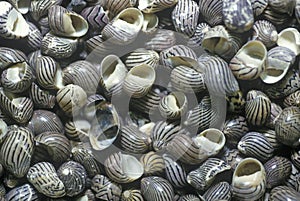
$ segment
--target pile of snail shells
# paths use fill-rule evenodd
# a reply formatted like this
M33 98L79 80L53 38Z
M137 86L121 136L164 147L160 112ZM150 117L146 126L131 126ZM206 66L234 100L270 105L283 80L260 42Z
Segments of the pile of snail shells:
M300 197L300 64L300 0L51 0L1 0L0 5L0 192L0 201L24 200L29 201L46 200L97 201L222 201L298 201Z

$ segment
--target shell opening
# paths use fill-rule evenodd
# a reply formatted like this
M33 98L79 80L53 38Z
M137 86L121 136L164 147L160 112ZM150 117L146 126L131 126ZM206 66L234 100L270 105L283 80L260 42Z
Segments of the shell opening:
M17 9L18 9L20 13L25 14L29 11L31 1L29 0L18 0L17 3Z
M255 159L245 159L239 163L235 171L234 176L233 182L235 186L240 186L240 187L257 185L260 183L264 176L263 173L264 171L260 164L260 162Z
M222 131L221 131L217 129L214 129L210 128L212 129L207 129L200 133L195 139L196 144L204 150L208 152L213 154L218 151L224 146L225 142L225 137Z
M300 34L296 29L292 28L289 28L284 30L279 34L277 42L278 46L281 46L286 47L290 49L297 55L300 53Z
M184 95L185 94L179 93L173 93L169 95L166 98L166 102L168 103L169 109L173 110L174 111L180 110L184 105L186 103L186 99Z
M10 13L8 14L7 25L7 29L15 35L22 37L26 37L29 33L29 26L26 21L23 17L17 10L13 9L12 9Z
M64 23L64 29L66 33L71 35L72 36L81 36L85 35L88 30L88 26L86 21L81 17L80 16L68 13L67 13L63 15L64 21L67 23Z
M131 80L136 83L137 83L142 86L148 86L148 85L153 83L155 79L155 73L154 69L150 66L145 64L141 64L143 65L137 66L131 69L127 76L127 79Z
M137 160L134 156L128 155L123 154L122 157L122 169L126 175L130 178L135 180L136 179L140 178L143 175L144 171L143 165Z
M20 82L23 77L25 72L26 62L22 62L24 63L20 63L16 64L13 66L7 69L7 79L15 83Z
M240 50L238 54L237 54L240 59L249 66L258 67L256 66L261 66L261 64L265 62L266 54L267 56L267 51L263 44L260 42L256 41L252 41L247 44Z
M158 23L158 17L154 14L148 14L144 13L144 20L142 30L146 32L151 31L157 27Z
M227 39L223 37L214 37L207 39L202 42L203 47L212 53L222 54L230 49L231 46Z
M141 28L143 24L144 19L143 14L137 9L133 8L129 8L125 10L123 11L125 12L120 13L116 18L113 23L113 25L121 29L126 30L130 30L139 31Z

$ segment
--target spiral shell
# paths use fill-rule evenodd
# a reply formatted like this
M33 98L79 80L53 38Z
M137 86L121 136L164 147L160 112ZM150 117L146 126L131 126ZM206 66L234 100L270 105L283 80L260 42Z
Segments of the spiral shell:
M263 165L257 159L251 158L245 158L239 163L234 172L232 180L232 184L233 196L237 199L242 201L251 200L256 200L263 196L265 192L266 188L266 173Z
M296 3L296 1L295 0L289 1L272 0L269 0L268 5L277 12L280 13L288 13L286 14L292 15L294 11Z
M52 198L56 198L63 197L65 194L65 188L63 183L59 178L54 167L51 163L45 162L41 162L32 166L29 170L27 174L27 178L30 183L41 193L47 196Z
M124 63L128 69L130 69L136 66L140 65L144 63L149 65L155 68L158 66L159 62L159 56L157 52L152 50L148 50L141 48L139 48L132 52L127 55Z
M147 153L142 155L140 159L140 161L143 165L144 169L144 175L160 175L163 171L165 167L165 163L163 157L157 154L156 152L151 151Z
M187 178L186 180L187 174L185 168L180 162L177 162L175 158L170 156L166 154L163 155L163 156L165 163L165 171L167 180L176 188L181 188L187 185Z
M175 5L178 1L179 0L156 0L152 1L144 0L139 0L138 8L142 11L146 13L153 13L158 12L171 7Z
M282 147L282 144L278 140L276 136L275 130L267 129L264 129L260 130L260 133L265 136L270 143L272 147L273 147L275 151Z
M56 100L54 95L50 94L50 92L46 90L41 89L37 84L33 83L32 82L30 89L30 97L32 100L36 108L49 108L49 109L54 107L55 103Z
M180 201L203 201L203 198L199 198L198 196L191 194L185 194L187 195L179 196L181 197L177 200Z
M69 161L62 164L57 171L57 174L60 179L63 183L65 187L66 191L66 195L71 197L80 194L86 188L86 184L87 174L83 166L80 164L76 162L72 161Z
M261 41L267 48L274 46L276 43L278 38L278 34L275 26L270 22L266 20L259 20L254 23L253 28L254 32L253 33L253 39Z
M30 13L34 20L38 21L41 18L47 15L50 8L55 5L60 5L62 2L62 0L55 0L51 1L47 0L40 0L38 1L31 1Z
M142 195L140 190L127 190L123 192L122 195L121 200L124 201L144 201L144 199Z
M108 24L109 21L108 14L103 8L101 5L94 5L96 6L88 7L84 8L80 13L82 17L84 17L90 26L88 26L98 32L98 30L101 31L106 24Z
M141 192L143 196L146 200L157 201L162 201L160 200L168 201L172 201L174 196L174 190L172 186L167 180L160 177L154 176L150 176L152 177L146 177L141 180Z
M226 138L226 142L234 147L240 140L249 130L245 117L241 116L237 116L231 118L226 121L222 130Z
M273 188L270 193L270 200L273 201L290 200L295 200L299 199L300 193L298 192L294 189L290 187L284 186L278 186L274 188Z
M159 109L160 113L164 118L171 119L177 119L184 115L187 109L188 105L187 98L183 92L173 92L168 95L162 98L159 105Z
M276 26L281 26L286 24L290 24L291 20L292 19L290 15L286 13L282 13L275 11L277 10L272 9L272 7L268 5L265 9L262 15L264 18L272 23Z
M5 47L0 47L0 69L3 70L13 64L15 64L25 62L27 61L27 59L26 55L22 52L16 49L9 48Z
M212 201L217 200L230 201L232 196L232 192L230 184L226 182L221 182L217 184L213 186L212 186L205 192L203 196L206 201Z
M297 55L299 55L300 53L300 34L298 30L294 28L286 28L280 32L278 36L277 45L280 46L286 47L290 49Z
M205 35L211 28L210 25L204 22L200 23L199 23L196 28L194 35L188 40L188 46L191 47L197 47L202 45L202 42ZM208 1L203 1L206 2ZM218 0L217 2L219 2Z
M300 91L296 91L285 98L283 103L285 107L295 106L299 106L300 104L300 93L299 95Z
M1 1L0 4L1 9L2 7L0 14L0 23L1 21L0 30L0 36L7 39L18 39L26 37L29 34L30 30L29 25L24 18L21 13L14 8L10 3L5 1Z
M215 179L218 174L225 171L230 170L230 166L226 164L226 162L220 159L216 158L209 158L197 169L190 172L187 177L187 182L195 188L195 189L200 190L206 190L212 183Z
M18 200L23 201L33 201L38 200L38 196L36 190L29 184L24 184L24 185L11 189L5 196L5 200L10 201Z

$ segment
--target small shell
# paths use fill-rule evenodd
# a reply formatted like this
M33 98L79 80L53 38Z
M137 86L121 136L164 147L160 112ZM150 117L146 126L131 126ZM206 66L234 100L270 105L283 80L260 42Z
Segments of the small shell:
M142 64L132 68L128 73L125 78L123 86L124 91L134 98L140 98L146 95L149 91L154 83L156 76L155 70L149 65L147 64Z
M28 128L24 127L18 127L14 126L13 128L8 131L7 136L3 142L1 146L0 153L0 161L4 168L18 178L25 176L30 167L30 161L33 154L34 144L33 138L33 134ZM13 152L9 150L14 150Z
M117 153L112 154L104 161L105 170L109 178L119 183L128 183L134 181L138 179L142 176L144 171L143 166L134 156L123 154L121 152L117 152Z
M24 185L11 189L5 196L5 200L8 201L13 201L18 200L23 201L27 200L28 201L35 201L39 200L38 195L36 191L32 186L28 184L24 184Z
M300 91L296 91L285 98L283 103L285 107L296 106L298 106L299 108L300 104Z
M144 63L149 65L153 67L154 69L158 66L159 62L159 57L158 53L152 50L148 50L141 48L139 49L138 49L128 54L130 55L126 56L125 62L124 62L127 68L130 69L136 66L140 65Z
M91 127L91 123L88 121L84 119L78 118L80 119L75 118L77 119L67 121L65 124L65 135L66 135L68 139L75 141L87 141L89 130L90 132Z
M295 167L292 163L292 169L291 173L289 177L284 183L285 185L294 189L298 191L299 191L300 183L300 173L297 167Z
M43 36L44 36L50 31L50 27L49 23L48 16L44 17L42 17L38 22L39 27Z
M141 192L143 196L146 200L157 201L162 201L160 200L169 201L173 201L174 194L174 190L172 186L167 180L162 178L163 177L152 176L150 177L144 177L141 181Z
M87 174L85 168L79 163L73 161L69 161L62 164L57 171L57 174L60 179L63 183L65 187L66 191L66 195L72 197L77 195L81 193L86 188L87 178Z
M252 158L245 158L239 163L234 172L232 180L232 184L233 196L237 199L243 201L256 200L263 196L265 192L266 188L266 173L263 164L256 159Z
M82 107L86 104L87 99L87 95L85 91L79 86L77 85L69 84L58 91L56 97L57 102L61 109L69 116L76 116L79 112Z
M159 29L153 34L152 38L145 43L145 48L149 50L153 50L159 52L169 48L175 45L176 43L176 39L175 34L173 31L164 29Z
M114 0L106 0L104 5L106 10L110 11L109 12L110 18L111 18L118 14L124 10L128 8L134 7L137 1L138 0L123 0L122 2L118 2Z
M284 109L283 110L275 123L275 130L277 139L282 143L288 146L295 147L299 145L300 141L300 130L299 132L300 126L300 110L298 107L292 106L293 107L288 107Z
M238 149L233 149L231 150L225 150L225 153L223 157L221 158L229 165L230 165L232 170L234 171L239 163L244 159L244 158L243 154L242 156Z
M245 113L247 120L251 125L260 126L264 125L268 119L270 115L271 111L271 102L270 100L263 92L255 90L252 90L247 93L247 99L245 107Z
M159 109L160 113L164 118L171 119L177 119L184 115L186 112L188 105L188 103L187 98L183 92L171 92L170 94L162 98L159 105Z
M144 201L144 199L142 195L140 190L127 190L123 192L122 195L121 200L124 201Z
M172 12L172 18L174 27L177 32L182 33L190 37L193 35L196 29L198 21L199 13L199 7L195 1L191 0L178 0L177 4Z
M258 78L260 74L264 71L266 63L267 55L267 50L265 46L262 42L254 40L247 43L241 48L230 62L229 66L231 69L233 73L238 79L247 80L252 80Z
M63 134L64 132L64 127L59 117L54 113L50 111L46 110L35 110L30 121L27 126L31 131L32 129L33 134L36 136L42 133L51 131L52 132L57 132Z
M86 8L81 11L81 16L84 17L89 24L91 28L98 32L102 30L105 25L108 24L109 20L107 12L105 11L101 5L94 5L96 6L88 7Z
M244 136L242 137L237 146L238 150L245 155L250 157L254 157L262 161L266 161L272 157L274 153L274 149L266 137L260 133L256 132L249 132Z
M254 22L254 18L253 14L252 5L250 0L241 1L231 0L224 0L223 3L223 12L224 22L227 28L233 31L241 33L250 30L252 27Z
M34 138L34 140L36 144L36 148L35 152L39 152L41 148L42 149L48 154L44 156L44 160L46 161L50 159L51 161L52 162L60 164L69 159L71 154L71 145L68 139L63 134L54 132L45 132L38 135Z
M91 188L96 194L96 198L109 201L110 200L120 200L122 192L122 186L112 181L108 178L106 176L97 174L92 180L92 184Z
M140 161L143 165L144 169L144 175L160 175L163 171L165 167L165 165L163 157L157 154L156 152L151 151L147 153L142 155L140 159Z
M10 2L14 7L16 9L22 14L24 14L28 13L28 12L30 8L31 0L8 0L8 2Z
M275 26L270 22L266 20L257 20L254 24L253 28L254 32L253 33L253 39L261 41L267 48L274 46L276 43L278 38L278 34Z
M167 180L176 188L181 188L186 186L187 184L187 178L186 180L187 174L185 168L180 162L178 162L172 157L166 154L163 155L163 156L165 163L165 172Z
M210 187L210 186L214 180L215 180L217 175L225 171L230 170L230 166L226 164L226 162L220 159L216 158L209 158L198 168L197 169L190 172L187 177L187 182L196 189L199 190L205 190Z
M30 183L41 193L47 196L52 198L56 198L63 197L65 194L65 188L63 183L59 178L56 172L55 168L51 163L45 162L41 162L32 166L29 170L27 174L27 178Z
M2 144L6 137L8 132L8 127L6 121L2 118L0 118L0 144ZM0 175L1 177L3 173L3 169L1 164L0 166Z
M27 59L26 55L22 52L16 49L9 48L5 47L0 47L0 69L3 70L13 64L15 64L25 62L27 61Z
M298 30L294 28L286 28L280 32L278 36L277 45L280 46L286 47L290 49L298 56L300 53L300 34Z
M49 108L49 109L54 107L55 106L55 102L56 100L54 95L50 94L50 92L46 90L41 89L37 84L33 83L31 84L30 93L30 98L31 98L33 102L35 107L38 108L45 108L45 109Z
M266 173L266 176L267 188L271 188L270 189L283 183L290 175L292 170L292 166L290 161L287 159L283 157L276 156L271 159L267 161L264 165Z
M143 25L142 27L142 31L147 34L150 34L156 31L158 27L159 21L159 20L158 16L152 13L143 13L144 19Z
M77 43L78 43L77 39L73 39L65 38L58 36L54 35L50 32L44 36L44 37L42 41L41 50L44 55L47 55L53 57L57 59L63 59L68 58L74 54L77 49Z
M290 187L284 186L278 186L274 188L273 188L270 193L270 201L276 201L291 200L295 200L295 201L299 199L300 195L300 193L298 192L294 189Z
M139 0L138 7L140 10L146 13L153 13L158 12L171 7L177 4L178 0L156 0L152 1L144 0Z
M252 5L253 13L254 11L254 16L256 17L262 14L267 7L268 5L268 0L250 0Z
M0 12L0 20L1 24L0 27L0 36L7 39L19 39L28 36L30 29L29 30L29 25L24 18L21 13L20 13L9 3L5 1L1 1L0 3L0 7L2 8Z
M226 182L221 182L211 187L205 192L203 196L206 201L222 200L223 201L230 201L232 196L232 190L230 184Z
M269 0L268 3L269 6L277 12L280 13L286 13L290 15L292 15L294 11L296 3L296 0L280 1L282 0Z
M206 22L208 22L209 25L214 26L221 24L223 21L223 10L222 12L223 6L223 2L218 0L200 0L199 3L200 12L203 16Z
M48 14L48 10L53 6L55 5L59 5L61 4L63 0L55 0L51 1L47 0L39 0L37 1L31 1L30 13L34 20L38 21L41 17L43 17Z

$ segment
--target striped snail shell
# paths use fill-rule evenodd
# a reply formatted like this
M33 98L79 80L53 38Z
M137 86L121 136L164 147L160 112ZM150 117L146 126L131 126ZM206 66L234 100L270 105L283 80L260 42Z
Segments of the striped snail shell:
M12 201L16 200L23 201L37 201L39 200L38 195L35 189L29 184L25 184L18 187L11 189L5 196L5 200L8 201Z
M270 189L281 184L290 176L292 168L291 162L286 158L278 156L276 156L271 159L267 161L264 165L264 166L266 173L266 178L267 188L271 188Z
M33 73L30 66L25 62L21 62L23 63L18 63L11 66L3 71L1 75L1 83L4 89L4 90L9 91L13 93L19 93L23 92L29 88L32 82L33 78Z
M245 99L243 95L242 91L238 90L238 91L226 95L227 109L228 112L231 113L235 114L239 114L243 113L245 106Z
M300 135L299 137L300 131L299 133L300 125L300 110L298 107L292 106L293 107L288 107L284 109L283 109L276 122L275 123L275 130L277 139L283 144L287 145L288 146L294 147L298 146L300 142L299 141Z
M198 197L200 196L197 196L193 194L188 194L184 195L180 196L181 197L177 200L180 201L202 201L205 199Z
M300 91L296 91L285 98L283 103L285 107L296 106L298 106L299 108L300 104Z
M105 39L111 39L112 42L119 45L125 45L130 43L134 41L137 36L143 25L144 18L142 12L136 8L128 8L124 10L123 10L112 20L104 27L101 33Z
M222 158L228 165L230 165L232 170L234 171L239 163L240 163L240 161L244 159L244 156L240 153L238 149L226 149L224 154Z
M75 52L77 49L78 40L76 39L65 38L60 36L57 36L50 32L44 36L44 37L42 41L41 48L42 54L50 56L56 59L63 59L71 57Z
M266 173L263 165L257 159L251 158L245 158L239 163L234 172L232 180L232 184L233 196L239 200L256 200L263 196L265 192L266 188Z
M113 0L106 0L104 5L106 10L108 10L110 18L114 17L115 16L124 10L128 8L134 7L137 1L138 0L123 0L122 2L118 2Z
M66 195L72 197L77 195L83 192L83 191L86 187L86 183L87 175L85 168L79 163L73 161L69 161L62 164L57 171L57 174L60 179L63 183L65 187L66 193Z
M196 189L199 190L204 190L208 189L216 178L217 175L225 171L230 170L230 166L226 164L226 162L220 159L216 158L209 158L198 168L197 169L190 172L187 177L187 182Z
M232 59L230 62L229 66L231 69L233 73L238 79L247 80L252 80L258 78L263 71L264 71L266 64L267 54L267 50L264 44L257 40L253 40L255 41L250 41L243 46Z
M255 17L261 15L267 7L268 5L268 0L250 0L252 5L253 12Z
M177 32L182 33L190 37L193 35L197 26L199 15L199 7L195 1L191 0L178 0L177 4L172 12L172 18L174 27Z
M294 189L298 191L299 191L300 184L299 180L300 176L300 173L297 167L295 167L292 163L292 169L291 173L287 179L284 183L285 185Z
M149 176L151 177L146 177L142 178L141 183L141 192L145 200L157 201L162 201L160 200L168 201L172 201L174 196L174 190L171 184L165 179L161 177L153 176Z
M202 45L202 42L205 35L211 28L210 25L205 22L202 22L198 24L195 30L195 32L193 36L189 38L188 42L188 46L191 47L197 47ZM206 2L208 1L204 1L202 2ZM218 0L217 2L219 2Z
M245 155L250 157L254 157L262 161L265 161L269 159L273 156L274 150L274 149L271 144L265 136L260 133L256 132L248 132L247 134L242 137L237 146L238 150Z
M101 109L101 105L106 102L106 99L101 95L97 94L93 94L93 95L88 96L86 104L83 109L84 116L86 120L91 121L93 120L96 114L96 112L99 108L100 107Z
M144 175L159 175L164 171L165 167L165 163L163 157L159 155L155 152L153 151L151 151L147 153L142 155L140 159L140 161L143 165L144 169Z
M29 53L28 56L28 62L29 66L33 67L32 68L33 74L36 75L36 64L37 58L41 57L42 55L40 48L39 50L34 51Z
M99 80L99 74L97 71L96 67L95 67L89 62L84 60L80 60L72 63L65 68L63 70L63 83L66 85L70 84L74 84L79 86L88 94L94 94L96 91L98 86Z
M63 134L64 132L64 127L59 117L53 112L46 110L35 110L33 113L32 117L27 126L31 131L32 129L33 134L36 136L42 133L51 131L52 132L57 132Z
M0 153L0 159L1 163L6 170L18 178L25 176L30 167L30 161L33 154L34 144L33 138L33 134L28 128L24 127L19 127L15 126L8 130L7 136L4 140L1 146ZM9 150L14 150L13 152Z
M2 118L0 118L0 144L2 144L6 137L8 132L8 127L6 121ZM0 165L0 177L2 174L2 165Z
M154 69L158 66L159 62L159 54L155 51L151 50L147 50L143 48L139 48L130 53L126 56L125 62L124 62L127 68L130 69L138 65L140 65L144 63L149 65L153 67Z
M47 0L40 0L38 1L31 1L30 13L34 20L38 21L41 18L47 15L50 8L55 5L59 5L61 4L63 0L55 0L51 1Z
M170 48L176 44L176 38L174 32L170 30L164 29L158 29L153 35L151 39L147 41L146 40L145 47L146 49L155 51L160 52L166 49Z
M63 7L58 5L54 5L49 8L48 13L48 18L51 31L56 35L66 37L81 37L85 35L87 33L88 29L88 24L86 20L80 15L72 11L70 11Z
M247 120L251 125L260 126L264 125L268 119L270 115L271 111L271 102L269 98L263 92L255 90L252 90L247 93L247 99L245 107L245 112Z
M222 1L214 0L200 0L199 3L200 12L204 18L205 21L208 22L209 25L214 26L221 24L223 21L223 3Z
M241 1L231 0L224 0L223 3L223 12L224 22L227 28L233 31L241 33L250 30L252 27L254 22L254 18L253 13L251 2L250 0Z
M153 13L158 12L171 7L177 4L178 0L156 0L152 1L144 0L139 0L138 4L138 8L145 13Z
M80 142L81 141L87 141L88 139L88 135L89 131L91 128L91 123L85 119L79 118L80 119L75 119L67 121L65 124L65 134L67 138L71 140Z
M112 154L104 161L105 171L109 178L119 183L129 183L134 181L138 179L142 176L144 171L143 166L135 157L131 155L123 154L121 152L117 152L113 154Z
M55 168L51 163L45 162L39 162L41 163L37 163L31 167L30 168L27 174L27 178L30 183L34 186L37 191L47 196L52 198L56 198L63 197L65 194L65 188L63 183L59 178L56 172Z
M1 21L0 30L0 36L7 39L17 39L24 38L28 35L30 31L29 26L25 19L20 12L15 9L10 3L5 1L1 1L0 3L0 7L2 8L0 12L0 23Z
M29 93L30 97L31 98L33 102L35 107L42 109L40 108L50 109L54 107L56 99L54 95L52 95L49 91L41 89L37 84L33 82L31 85Z
M270 22L266 20L256 20L253 26L254 33L253 31L253 39L261 41L267 48L274 46L276 43L278 38L278 34L275 26Z
M85 190L83 196L79 198L78 197L78 201L96 201L96 197L94 192L90 189L86 189L88 190Z
M298 169L300 166L300 151L297 149L292 151L291 160L294 166L295 165Z
M260 133L265 136L270 143L272 147L273 147L275 151L282 147L282 145L278 139L277 139L275 130L269 129L263 129L258 131L260 132Z
M269 0L268 3L269 6L274 10L279 13L286 13L290 15L292 15L294 13L295 5L296 7L296 2L295 0L289 1L272 0Z
M172 70L170 75L171 79L172 87L181 92L187 93L187 92L191 93L195 93L204 91L206 88L204 81L204 74L199 72L192 68L185 66L178 66Z
M232 192L230 184L226 182L222 182L215 184L216 185L210 187L204 194L203 196L206 201L222 200L223 201L230 201L232 196Z
M131 97L136 98L140 98L146 95L149 91L154 83L156 77L156 73L154 69L150 65L146 64L142 64L132 68L127 74L124 81L123 86L123 90L131 96Z
M43 36L44 36L50 31L50 27L49 23L48 16L44 16L46 17L42 17L38 22L38 25L40 29Z
M164 154L163 157L165 164L165 172L167 180L176 188L181 188L186 186L187 184L187 178L186 180L187 174L185 168L182 163L178 162L177 162L175 158L167 154Z
M98 32L103 29L103 28L107 23L108 25L109 20L107 11L104 11L103 7L100 5L94 5L96 6L87 7L82 10L80 14L86 20L90 26L90 28L91 28Z
M121 199L121 201L144 201L144 199L142 195L140 190L131 189L129 190L123 191Z
M242 116L235 116L227 120L226 121L222 130L222 131L224 134L225 135L227 144L231 145L232 146L236 146L236 145L240 140L249 130L246 118Z
M87 100L87 95L85 91L79 86L77 85L70 84L62 88L57 92L56 99L58 104L63 111L69 116L76 116L80 111L80 110L85 104Z
M104 200L120 200L122 192L122 186L112 181L107 177L103 175L97 174L97 175L93 177L92 182L91 188L96 194L96 198Z
M290 24L291 20L292 19L290 15L286 13L283 13L277 12L268 5L265 9L263 13L262 12L262 17L267 20L271 22L276 26L281 26L286 24Z
M295 16L299 24L300 20L300 1L298 0L296 0L295 11Z
M41 32L36 25L30 22L28 22L30 31L29 32L28 36L26 38L26 44L29 46L31 50L39 50L40 48L43 37L42 33Z
M12 4L12 6L16 9L22 14L27 14L30 8L31 0L8 0L8 2Z
M122 149L130 153L134 153L138 154L147 152L149 150L150 146L150 140L149 136L139 130L138 127L137 127L133 125L129 125L125 126L122 126L121 132L120 135L120 144Z
M34 138L34 140L36 144L36 150L34 151L38 152L38 150L43 149L47 151L45 152L49 155L44 157L47 161L50 157L52 162L61 164L62 163L70 158L71 154L71 146L70 142L66 137L66 136L60 133L52 132L45 132L38 135Z
M283 30L282 30L278 35L277 45L280 46L286 47L290 49L298 56L300 53L300 34L298 30L294 28L287 28Z
M27 58L25 54L19 50L6 47L0 47L0 69L3 70L8 67L14 64L25 62L27 61Z
M153 33L157 30L159 23L159 19L157 15L152 13L143 13L144 19L143 25L141 30L145 33L147 34L151 34Z
M270 201L276 201L291 200L295 200L295 201L299 199L300 193L294 189L290 187L286 186L278 186L274 188L273 188L270 193Z

